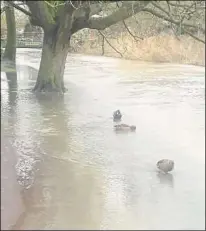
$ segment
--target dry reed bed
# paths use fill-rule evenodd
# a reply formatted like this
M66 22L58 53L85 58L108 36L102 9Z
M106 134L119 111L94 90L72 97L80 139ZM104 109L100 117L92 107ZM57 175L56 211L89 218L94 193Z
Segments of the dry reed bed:
M164 62L186 64L198 65L205 66L205 45L199 42L188 36L184 35L178 38L172 35L162 35L152 36L144 39L137 42L132 36L123 34L116 39L107 39L117 50L123 54L123 58L139 60L143 61L160 62ZM75 51L81 53L93 55L102 55L102 43L100 38L96 37L96 40L86 40L86 42ZM121 56L111 48L105 40L104 51L104 56L119 57Z

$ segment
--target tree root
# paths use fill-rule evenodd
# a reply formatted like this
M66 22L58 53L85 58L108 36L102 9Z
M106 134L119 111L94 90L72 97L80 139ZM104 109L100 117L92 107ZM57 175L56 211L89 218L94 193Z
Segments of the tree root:
M54 84L48 82L46 83L42 83L36 84L36 85L33 90L33 92L37 92L48 93L46 92L50 93L54 92L55 93L61 93L63 94L66 90L64 86L58 86Z

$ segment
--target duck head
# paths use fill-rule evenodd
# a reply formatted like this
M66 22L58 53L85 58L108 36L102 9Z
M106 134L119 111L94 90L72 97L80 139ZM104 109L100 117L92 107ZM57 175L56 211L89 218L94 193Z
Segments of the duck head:
M113 119L116 120L120 120L122 116L121 112L119 111L121 110L116 110L113 114Z

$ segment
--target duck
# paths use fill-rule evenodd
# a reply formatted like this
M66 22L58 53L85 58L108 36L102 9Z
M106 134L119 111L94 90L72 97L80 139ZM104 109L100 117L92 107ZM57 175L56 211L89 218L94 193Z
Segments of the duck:
M119 111L121 110L116 110L115 112L114 110L113 116L113 120L116 121L121 120L122 116L121 112Z
M164 173L167 173L173 170L174 168L174 162L173 160L165 159L161 159L163 160L159 160L156 165L158 166L156 167Z
M136 130L136 126L134 125L130 125L132 126L125 124L117 124L119 125L114 125L114 129L117 131L130 131L128 130L135 131Z

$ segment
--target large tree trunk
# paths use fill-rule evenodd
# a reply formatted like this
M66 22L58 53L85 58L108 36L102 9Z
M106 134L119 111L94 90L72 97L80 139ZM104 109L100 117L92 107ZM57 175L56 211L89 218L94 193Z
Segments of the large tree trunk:
M59 92L63 93L65 91L63 78L66 60L69 49L69 45L70 39L68 35L68 34L64 36L64 35L57 33L59 34L52 35L52 33L44 32L44 36L42 52L41 61L36 84L34 88L34 91L41 92Z
M14 9L12 6L8 5L5 9L6 16L7 32L7 38L6 45L3 57L5 59L11 61L15 63L16 57L16 25L15 20Z

